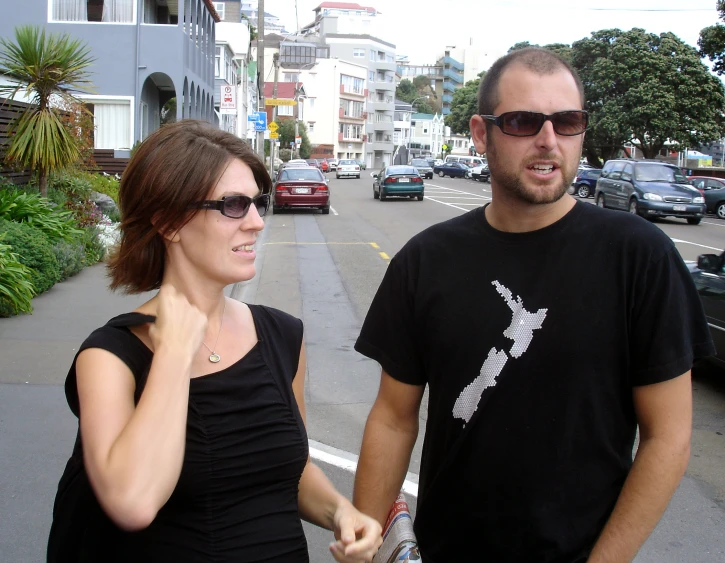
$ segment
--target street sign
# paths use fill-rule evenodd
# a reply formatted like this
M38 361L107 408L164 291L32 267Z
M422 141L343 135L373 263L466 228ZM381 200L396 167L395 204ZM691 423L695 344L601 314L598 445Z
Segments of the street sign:
M301 136L296 136L295 139L295 144L300 145L301 145L302 140Z
M279 133L275 132L276 131L271 131L269 136L270 136L271 139L275 139L279 138Z
M270 122L268 126L268 129L273 132L275 132L279 129L279 125L275 122Z
M267 116L266 112L257 112L253 114L257 117L255 117L255 131L265 131L267 128Z
M265 106L293 106L298 104L295 100L287 99L265 99Z

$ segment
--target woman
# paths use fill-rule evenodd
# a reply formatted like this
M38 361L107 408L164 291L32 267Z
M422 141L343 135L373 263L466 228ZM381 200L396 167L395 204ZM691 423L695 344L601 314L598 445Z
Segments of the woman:
M308 552L299 516L334 531L338 540L329 547L337 562L370 561L381 540L379 523L357 511L309 460L304 420L305 355L301 321L275 309L241 303L224 296L224 287L255 276L255 242L269 204L270 178L252 149L238 138L201 122L186 120L160 128L141 145L125 171L118 194L122 217L120 245L108 264L112 287L135 293L159 289L156 295L133 312L121 315L91 334L81 347L66 382L66 397L79 422L79 437L59 487L48 549L48 561L201 562L308 562Z

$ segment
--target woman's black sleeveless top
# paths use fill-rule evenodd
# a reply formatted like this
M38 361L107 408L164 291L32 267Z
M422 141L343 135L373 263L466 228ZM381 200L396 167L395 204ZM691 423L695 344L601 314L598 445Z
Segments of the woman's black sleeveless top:
M48 549L48 562L147 562L202 563L282 561L286 563L309 562L307 546L298 511L298 484L308 456L307 436L291 387L298 365L303 329L301 320L269 307L250 305L259 341L240 361L221 371L191 379L189 398L185 453L181 474L173 494L149 527L139 532L124 532L104 514L93 494L84 469L80 432L58 489ZM142 394L153 354L127 327L153 321L153 317L132 313L117 317L92 333L79 349L102 348L115 354L129 366L136 381L136 403ZM66 381L66 397L73 413L80 416L74 362Z

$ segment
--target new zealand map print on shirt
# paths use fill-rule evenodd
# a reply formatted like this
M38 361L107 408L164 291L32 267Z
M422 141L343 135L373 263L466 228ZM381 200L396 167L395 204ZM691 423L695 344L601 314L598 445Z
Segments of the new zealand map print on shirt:
M514 299L511 291L496 280L493 284L512 312L512 321L510 325L502 334L513 341L509 354L513 358L519 358L526 352L534 336L534 331L541 328L546 317L548 309L540 309L534 313L527 311L520 296ZM501 373L509 358L506 352L492 347L480 370L480 375L472 382L463 389L453 407L453 417L464 420L464 425L469 422L473 414L477 410L483 391L488 388L496 385L497 378Z

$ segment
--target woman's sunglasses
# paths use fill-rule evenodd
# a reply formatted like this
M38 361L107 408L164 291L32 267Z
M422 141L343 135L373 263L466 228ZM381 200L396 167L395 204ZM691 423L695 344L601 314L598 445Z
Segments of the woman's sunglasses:
M252 204L254 204L260 217L264 217L268 211L270 200L270 194L261 194L253 198L243 195L226 196L218 200L209 200L192 203L189 207L191 209L207 209L220 211L223 215L231 218L240 219L244 218L247 214Z
M549 115L541 113L525 111L514 111L504 113L498 116L488 115L480 115L483 119L498 126L504 134L519 137L533 136L538 134L547 120L551 122L556 134L564 136L574 136L583 134L586 130L588 125L588 112L580 110L557 112Z

